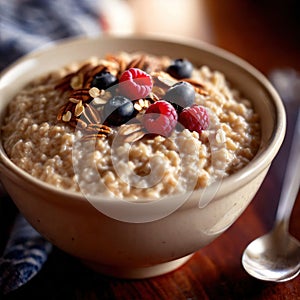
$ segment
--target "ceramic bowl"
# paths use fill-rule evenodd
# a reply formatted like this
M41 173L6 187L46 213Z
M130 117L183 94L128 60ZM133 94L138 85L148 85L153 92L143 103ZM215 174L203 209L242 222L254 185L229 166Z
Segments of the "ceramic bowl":
M284 107L277 93L267 79L259 72L243 60L221 49L196 41L179 42L175 39L168 39L148 37L101 37L65 40L47 48L30 54L22 58L2 73L0 103L1 122L6 112L7 104L20 89L31 80L45 73L77 60L82 60L94 55L103 56L108 52L129 51L144 51L156 55L168 55L174 57L186 57L197 65L205 64L224 73L230 82L252 101L256 110L261 117L261 142L258 153L248 165L236 173L208 187L205 191L199 190L188 196L184 202L180 197L168 197L162 201L158 201L158 205L146 203L133 203L103 199L87 200L84 195L61 190L38 180L23 171L11 162L0 142L0 170L2 183L20 211L35 229L56 246L81 260L87 265L98 271L108 275L127 278L142 278L160 275L175 269L189 259L193 253L212 242L235 222L253 198L265 177L271 164L281 145L284 137L286 124ZM132 214L143 217L143 221L129 221L124 217ZM118 214L114 217L106 212L114 209ZM100 203L101 208L96 206Z

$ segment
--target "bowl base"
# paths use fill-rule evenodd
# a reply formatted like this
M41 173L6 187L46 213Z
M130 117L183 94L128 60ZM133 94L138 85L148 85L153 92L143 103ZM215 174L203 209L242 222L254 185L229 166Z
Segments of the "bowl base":
M89 268L97 272L107 276L119 278L130 279L141 279L153 277L165 274L169 272L173 271L178 268L184 264L190 259L193 254L191 254L181 258L167 262L151 266L143 267L136 267L132 268L128 267L121 267L104 265L96 263L92 261L82 260L82 263Z

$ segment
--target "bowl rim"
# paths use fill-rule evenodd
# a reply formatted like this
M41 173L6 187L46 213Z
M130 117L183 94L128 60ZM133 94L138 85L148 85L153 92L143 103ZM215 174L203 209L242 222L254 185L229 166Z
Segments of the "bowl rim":
M242 71L250 75L267 94L272 103L276 120L269 143L266 148L261 151L244 167L228 177L222 179L222 189L220 188L217 194L218 196L225 195L232 192L232 186L238 187L242 186L256 176L258 172L268 167L271 162L276 155L284 139L286 127L286 121L285 108L279 95L267 78L259 71L245 60L230 52L219 47L200 40L196 40L192 38L186 38L151 34L143 35L136 34L127 36L105 35L90 37L83 36L67 38L56 41L31 52L19 58L0 73L0 79L7 74L24 61L41 56L50 51L73 44L74 45L97 40L99 42L117 40L127 41L125 40L181 44L181 45L197 49L214 55L236 66ZM32 186L37 186L37 188L50 192L53 194L72 198L72 201L85 201L85 197L82 193L58 188L52 185L34 177L14 164L7 155L3 147L1 136L0 139L0 174L4 172L2 168L15 178L20 177ZM216 182L205 188L213 190L220 183ZM100 201L114 201L113 197L108 199L97 199ZM141 202L127 198L125 201L139 203ZM201 189L194 192L201 192ZM166 197L175 197L171 195Z

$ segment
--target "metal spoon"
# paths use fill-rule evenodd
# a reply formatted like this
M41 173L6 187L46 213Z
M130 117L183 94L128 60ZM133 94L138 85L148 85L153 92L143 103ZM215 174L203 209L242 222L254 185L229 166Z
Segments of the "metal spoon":
M283 282L295 278L300 272L300 242L289 234L288 230L289 222L295 200L299 189L300 179L300 109L298 109L298 114L288 163L277 212L274 226L270 233L258 238L249 244L245 250L242 257L242 264L246 271L253 277L263 280L277 282Z

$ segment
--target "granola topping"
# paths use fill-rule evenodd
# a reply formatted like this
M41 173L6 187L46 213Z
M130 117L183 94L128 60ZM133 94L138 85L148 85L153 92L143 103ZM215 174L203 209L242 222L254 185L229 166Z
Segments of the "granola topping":
M69 122L72 127L77 125L79 118L84 124L84 128L90 124L99 123L101 119L106 119L102 115L104 106L107 107L108 103L115 95L122 97L124 91L126 97L140 94L145 97L136 100L132 99L134 107L136 112L135 116L137 121L141 121L143 115L152 103L164 99L168 91L177 84L182 83L177 79L166 72L167 68L157 69L158 63L152 63L145 54L141 54L128 61L117 56L109 55L107 60L100 60L98 65L93 66L91 63L84 64L79 70L60 79L55 87L66 92L71 87L72 89L68 96L68 101L72 103L76 104L75 108L66 103L58 112L57 119L65 122ZM207 96L208 94L205 90L205 85L199 80L191 78L183 78L181 81L190 83L198 94ZM120 86L116 85L111 88L103 89L90 85L97 79L97 84L104 86L110 87L110 82L119 81ZM144 137L146 130L140 135L135 134L135 141ZM184 99L180 99L175 102L185 103ZM69 82L70 87L66 84ZM127 118L123 120L126 122Z

